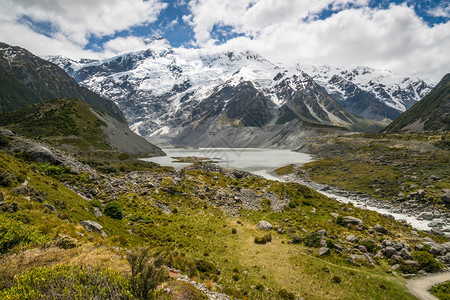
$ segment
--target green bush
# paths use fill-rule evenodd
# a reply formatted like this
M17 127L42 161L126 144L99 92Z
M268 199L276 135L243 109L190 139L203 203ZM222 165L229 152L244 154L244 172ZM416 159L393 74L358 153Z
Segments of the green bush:
M343 217L339 215L336 219L336 224L341 225L339 226L344 226L346 225L345 221Z
M4 147L8 146L9 142L9 140L5 135L1 134L0 135L0 147Z
M120 274L109 270L87 267L60 265L50 267L37 268L15 278L14 285L10 288L0 292L0 298L5 299L133 299L128 281Z
M431 287L430 292L436 297L441 300L450 300L450 281L448 281Z
M286 291L285 289L281 289L278 293L279 298L282 299L290 300L294 300L296 299L295 294L294 294L291 292Z
M10 187L14 182L16 180L16 176L15 175L10 173L3 170L0 170L0 186L6 187Z
M327 239L326 242L327 246L329 249L333 249L334 247L334 241L331 239Z
M161 257L153 257L150 253L149 248L140 248L128 255L127 259L131 268L131 287L134 295L139 299L155 299L156 287L166 279L168 275L161 263L162 259Z
M203 260L197 260L195 263L198 271L204 273L210 273L214 271L216 269L214 264L210 262Z
M337 284L341 283L342 280L339 276L335 275L334 275L331 280L332 283L339 283Z
M266 238L264 236L262 237L255 237L254 239L254 243L259 244L266 244L267 242Z
M307 234L304 239L304 242L307 247L320 247L320 242L322 238L322 236L320 233L316 232L312 232L312 233Z
M28 225L24 224L19 221L12 219L10 219L0 214L0 253L5 253L9 250L16 246L21 245L32 245L44 243L50 240L50 237L47 236L40 233L34 228Z
M434 258L433 255L425 251L413 251L411 255L413 259L414 260L418 262L425 271L429 272L433 272L441 270L443 268L441 263Z
M292 243L294 244L298 244L302 242L302 238L299 236L294 235L293 237L292 235Z
M122 205L117 201L111 201L105 206L104 210L104 214L110 217L115 219L119 219L119 220L123 218L123 214Z
M232 234L236 234L237 233L237 229L236 228L232 228L231 232L232 230Z
M375 241L369 239L366 239L359 241L359 244L365 247L366 247L367 250L372 253L376 253L378 249L378 247Z

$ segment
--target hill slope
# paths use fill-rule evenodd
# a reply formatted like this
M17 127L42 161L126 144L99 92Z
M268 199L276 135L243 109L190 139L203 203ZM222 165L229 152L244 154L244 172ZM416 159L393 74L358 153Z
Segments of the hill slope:
M397 119L385 128L383 132L392 133L403 131L426 131L431 130L435 131L450 130L450 73L447 73L442 79L436 87L426 96L404 113Z
M73 97L81 101L88 103L98 110L106 113L123 123L127 123L121 111L113 102L101 97L84 87L79 86L76 81L72 78L61 68L34 55L25 49L8 45L4 43L0 43L0 112L4 112L16 110L27 105L55 98L60 98Z
M41 138L53 145L62 146L73 148L79 151L94 150L114 150L132 155L143 155L148 156L165 155L160 149L134 133L129 129L127 125L117 120L111 116L94 109L90 105L72 98L65 98L45 101L24 107L16 111L0 114L0 125L27 137L32 138Z

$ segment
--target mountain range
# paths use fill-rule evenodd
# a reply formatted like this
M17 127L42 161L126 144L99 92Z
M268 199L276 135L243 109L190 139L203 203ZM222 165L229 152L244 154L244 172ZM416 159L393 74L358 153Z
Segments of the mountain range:
M155 39L146 50L129 53L103 60L85 60L76 61L59 56L47 57L50 61L64 69L81 85L115 102L124 113L133 131L162 145L261 147L298 147L307 135L316 135L318 130L377 131L396 118L431 90L432 84L420 79L395 75L390 72L361 67L349 70L324 66L318 67L304 65L286 66L274 63L253 52L229 52L205 55L200 52L172 48L165 39Z

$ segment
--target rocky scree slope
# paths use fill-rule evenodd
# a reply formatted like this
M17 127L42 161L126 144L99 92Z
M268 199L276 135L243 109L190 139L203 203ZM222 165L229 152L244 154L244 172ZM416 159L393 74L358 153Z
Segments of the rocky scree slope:
M359 81L350 76L344 78L363 91L362 96L343 92L338 98L327 85L323 85L316 73L308 75L301 66L288 67L275 64L252 52L229 52L212 55L203 55L199 52L184 52L171 47L166 40L158 39L150 43L147 50L125 54L101 61L84 60L76 61L61 57L50 57L49 60L62 67L82 85L116 102L125 114L133 130L146 137L155 137L174 143L180 142L195 144L196 141L188 141L184 137L194 129L199 129L201 135L222 127L227 131L233 131L228 127L232 125L239 141L241 132L247 132L249 127L269 140L280 133L279 125L293 124L299 121L315 124L336 126L354 130L374 130L375 124L356 118L353 114L379 121L387 119L392 120L411 103L420 99L417 95L426 93L429 85L417 79L406 79L399 83L400 78L388 73L380 79L379 71L371 70L371 75L364 75L366 79L371 76L373 85L367 84L363 86ZM349 109L352 105L344 104L353 101L357 103L358 109L354 110ZM198 122L200 115L204 122L210 122L209 126ZM290 134L289 139L294 140L296 135ZM406 98L413 99L406 104ZM297 134L303 128L296 128ZM388 86L385 81L393 81ZM348 72L355 74L356 69ZM282 144L281 140L273 143ZM269 135L265 131L272 131ZM390 107L387 102L393 103Z

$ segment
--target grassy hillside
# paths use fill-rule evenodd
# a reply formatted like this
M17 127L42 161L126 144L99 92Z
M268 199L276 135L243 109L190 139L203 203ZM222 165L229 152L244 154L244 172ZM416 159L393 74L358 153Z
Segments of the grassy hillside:
M373 212L362 210L325 197L301 185L275 182L252 176L236 177L232 174L199 166L176 172L170 169L154 167L138 173L121 172L113 177L84 174L74 175L67 170L58 172L52 166L30 163L0 152L0 191L8 208L0 211L1 224L0 233L1 260L0 273L0 295L18 296L25 289L43 293L41 286L51 286L51 281L69 272L75 276L71 284L88 296L92 283L80 287L76 276L88 276L115 286L120 293L140 298L130 265L127 261L127 251L145 245L150 246L152 255L163 254L162 264L175 268L213 290L242 299L292 299L300 296L306 299L413 299L404 286L404 279L396 273L388 273L388 260L380 258L372 265L367 262L349 263L346 247L354 247L344 238L350 233L362 240L371 238L377 246L382 239L403 241L412 245L419 242L419 237L413 234L411 228ZM361 231L339 225L331 213L360 218L368 229L380 223L390 232L385 236L369 230ZM342 251L332 250L329 255L319 256L314 233L321 228L327 231L327 243L342 247ZM194 292L177 281L164 277L163 286L171 287L171 291L185 295ZM102 225L106 236L85 230L79 223L84 220L93 220ZM289 205L277 213L270 208L272 199L278 198L288 200ZM271 231L258 229L256 223L264 219L275 226ZM121 212L120 217L110 212L113 201ZM258 197L256 209L246 205L253 197ZM67 269L56 264L77 267L84 265L88 269ZM263 244L255 244L255 238L268 239L272 240ZM42 279L38 285L31 279L37 276ZM95 208L103 212L102 216L95 216ZM73 190L91 198L87 201ZM102 270L112 267L117 273ZM242 195L255 194L243 199Z
M0 127L4 127L26 137L43 141L56 147L64 149L85 157L91 157L94 150L99 155L103 154L107 160L122 153L133 155L144 155L149 157L164 154L160 149L129 130L128 126L119 122L108 115L95 110L89 105L73 98L68 99L56 99L38 103L24 107L17 111L0 114ZM117 152L113 155L110 151Z
M393 122L384 129L383 132L392 133L396 133L404 130L409 131L435 131L439 130L450 131L450 74L446 74L436 87L426 96L405 112ZM423 128L422 128L416 124L423 124Z
M24 49L19 47L14 47L4 43L0 43L0 112L5 112L19 109L27 105L56 98L74 98L87 103L99 110L112 116L121 122L126 124L126 121L122 113L119 109L113 102L103 98L87 89L78 85L76 81L67 74L64 70L53 64L36 56Z

